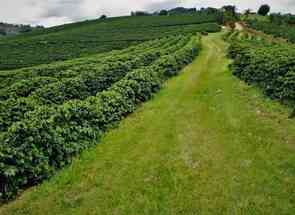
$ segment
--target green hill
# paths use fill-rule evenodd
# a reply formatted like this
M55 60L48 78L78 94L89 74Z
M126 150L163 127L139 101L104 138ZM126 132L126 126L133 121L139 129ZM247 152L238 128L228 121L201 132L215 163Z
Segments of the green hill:
M206 33L220 31L219 21L236 20L235 16L229 17L227 10L224 17L219 17L217 9L209 8L204 12L194 12L184 15L148 15L142 12L133 12L133 17L121 17L88 21L64 25L0 39L0 80L0 214L14 215L33 214L241 214L294 214L295 184L295 158L294 154L295 134L295 57L294 44L275 39L239 23L227 23L232 27L237 26L236 30L226 26L221 33ZM282 28L275 28L276 32L282 33Z
M230 60L225 57L228 44L224 42L219 34L203 38L202 42L203 48L198 58L177 77L169 81L161 92L155 96L153 100L142 105L134 114L122 121L118 128L107 133L97 147L87 151L71 165L43 184L27 191L17 200L0 208L0 215L20 215L59 214L63 215L106 214L120 214L124 215L135 214L187 215L196 214L208 215L247 214L255 215L266 214L294 214L295 181L295 162L294 149L295 121L288 119L288 110L263 96L256 88L248 86L232 75L228 68Z
M170 35L185 33L202 32L215 32L220 30L220 27L215 23L220 19L218 14L209 15L197 12L193 15L165 16L118 17L101 20L94 20L59 26L51 28L38 30L33 32L22 35L0 39L0 70L7 70L26 67L43 64L85 56L110 51L116 49L121 49L149 40Z

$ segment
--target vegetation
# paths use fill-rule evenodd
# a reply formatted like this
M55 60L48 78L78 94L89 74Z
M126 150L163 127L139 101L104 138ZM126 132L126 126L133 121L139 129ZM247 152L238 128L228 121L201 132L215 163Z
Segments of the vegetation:
M168 14L171 15L178 15L189 14L193 14L197 12L196 8L187 8L181 7L178 7L174 8L168 11Z
M121 49L150 40L171 35L201 32L215 32L220 31L220 27L216 23L220 17L216 14L195 13L194 15L186 15L169 17L167 16L148 16L111 18L84 22L55 27L37 31L18 36L0 40L0 70L6 70L32 66L48 63L76 58L109 51L116 49Z
M293 43L295 43L295 28L285 24L280 25L275 23L272 23L267 21L249 20L248 23L250 27L268 34L270 34L276 37L280 37L284 38Z
M237 37L232 37L231 44L229 51L230 55L234 60L232 66L234 74L246 82L257 85L262 88L267 95L273 98L283 101L288 101L295 104L295 67L293 62L295 62L295 51L294 46L286 43L272 43L263 40L249 39L237 39Z
M111 62L107 61L97 66L97 63L89 64L85 66L73 67L70 74L66 71L66 77L63 76L55 70L53 70L54 73L48 73L47 69L45 78L42 73L38 73L35 77L27 79L22 79L21 81L17 81L5 91L3 93L3 97L9 97L1 102L0 121L1 122L0 131L6 131L8 127L14 123L23 119L26 113L34 110L41 105L57 105L73 99L84 99L90 96L94 96L98 93L106 89L126 75L130 71L149 64L156 60L159 56L172 52L187 43L187 38L176 37L174 38L166 38L163 40L156 40L153 49L151 49L152 42L136 47L132 52L113 58ZM133 55L140 52L135 58ZM54 75L58 74L58 80ZM177 42L177 46L173 45ZM158 50L160 46L162 50Z
M295 30L294 26L295 22L295 15L289 14L273 13L268 16L249 16L246 20L249 26L250 27L256 30L261 31L267 34L270 34L276 37L279 37L284 38L293 43L295 43Z
M1 22L0 25L0 35L9 36L25 33L31 32L37 30L43 29L44 28L43 26L39 26L33 27L29 25L18 25L5 23Z
M13 108L27 113L24 118L20 117L20 120L13 118L11 127L5 132L1 134L0 159L1 173L0 187L1 199L7 199L13 197L19 189L36 183L47 178L60 168L69 163L74 155L98 142L100 135L113 125L135 109L138 104L147 100L161 87L161 83L168 78L177 74L183 67L191 62L198 53L199 49L199 43L196 37L185 36L173 45L165 46L163 40L157 51L143 51L143 57L138 57L132 60L124 61L123 65L119 63L119 67L109 65L107 69L90 71L74 79L58 82L53 86L48 85L33 95L33 99L42 98L30 105L38 108L33 111L28 112L27 103L24 111L20 108L23 104L21 99L19 106L12 105ZM6 108L0 113L5 116L13 111L5 112ZM167 37L167 43L172 38ZM43 105L52 103L57 105ZM8 121L3 119L2 123Z
M19 80L30 85L35 82L33 79L40 76L42 78L53 77L60 80L60 79L69 78L79 75L83 70L87 70L101 66L106 63L119 62L130 59L130 55L134 54L135 55L141 54L143 50L156 48L161 43L166 41L166 38L158 40L153 40L149 42L142 43L142 45L132 46L129 48L119 51L114 51L106 53L99 54L88 57L80 58L72 60L45 65L22 69L19 70L3 71L0 74L0 83L2 87L0 90L0 100L4 100L8 98L12 94L16 93L25 96L30 94L31 90L25 94L21 91L23 90L25 91L31 88L26 85L19 84ZM176 41L170 40L172 43ZM169 46L170 42L166 44ZM173 37L176 39L178 37ZM20 92L15 92L19 90Z
M257 13L260 15L265 16L270 12L270 6L266 4L265 4L263 5L259 8L259 9Z
M102 15L99 19L32 31L25 34L0 39L0 71L0 91L0 205L14 198L22 191L47 179L54 178L33 191L28 191L20 200L0 207L0 214L63 214L266 214L294 214L294 157L292 151L295 138L295 77L295 51L293 44L251 29L238 20L246 19L250 27L293 41L293 15L269 14L269 5L262 5L254 16L249 9L241 16L234 5L226 5L220 9L210 8L177 8L155 12L135 11L128 17L110 18ZM160 93L149 105L142 104L152 98L163 86L169 89ZM220 31L220 23L232 28L225 33L207 34ZM111 142L110 147L102 146L92 150L97 144ZM186 72L166 83L168 79L179 74L182 70ZM69 168L56 175L57 171L67 166ZM283 107L272 98L288 105ZM83 152L80 162L74 161ZM229 68L240 80L229 73ZM140 105L140 112L135 111ZM260 88L266 96L261 95Z
M167 16L168 15L168 11L166 10L161 10L159 13L160 16Z
M107 17L106 15L105 15L101 15L99 19L103 20L108 18Z
M246 9L244 12L244 16L247 18L249 18L250 14L251 16L252 10L250 9Z
M223 42L220 35L211 34L202 40L203 48L197 60L183 70L179 76L169 80L162 90L150 101L142 105L134 114L122 121L119 127L107 133L96 148L86 151L68 167L43 184L27 191L17 200L0 208L0 215L40 215L65 214L74 215L97 214L144 215L159 214L163 215L194 214L208 215L217 214L240 214L262 215L294 214L295 185L294 181L295 155L294 157L295 120L287 120L288 112L286 108L267 98L254 87L249 86L233 76L227 67L230 61L225 57L227 44Z
M222 18L223 17L222 23L226 24L226 25L230 24L229 25L235 24L233 23L239 20L239 17L236 10L237 10L236 6L232 5L226 5L222 7L223 14Z
M270 13L269 20L272 24L273 23L281 25L283 24L294 25L295 23L295 15L289 14L273 13L271 15Z

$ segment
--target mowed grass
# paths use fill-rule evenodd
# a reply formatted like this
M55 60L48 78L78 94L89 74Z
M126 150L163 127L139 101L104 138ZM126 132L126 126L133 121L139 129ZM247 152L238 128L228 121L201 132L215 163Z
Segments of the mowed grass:
M0 209L0 215L37 214L121 214L125 215L164 214L188 214L295 214L295 121L288 118L289 110L279 104L264 97L257 89L248 86L231 75L228 68L229 60L225 57L226 45L221 39L221 34L215 34L203 39L204 48L197 60L183 71L181 75L169 81L161 92L151 101L146 103L121 123L118 128L107 133L97 147L86 152L69 167L58 174L49 181L27 191L16 200Z

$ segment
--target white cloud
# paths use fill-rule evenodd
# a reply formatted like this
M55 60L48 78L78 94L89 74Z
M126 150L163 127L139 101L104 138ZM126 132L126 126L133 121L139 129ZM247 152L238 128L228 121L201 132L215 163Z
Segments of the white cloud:
M214 7L220 7L226 4L234 4L241 10L248 8L255 10L262 4L270 4L274 13L279 11L286 12L295 12L295 0L213 0L121 0L117 1L113 0L0 0L1 4L0 11L0 21L9 22L9 23L40 24L47 26L51 26L86 19L96 18L103 14L110 16L128 15L130 11L139 10L154 10L179 6L190 7L205 7L209 6Z

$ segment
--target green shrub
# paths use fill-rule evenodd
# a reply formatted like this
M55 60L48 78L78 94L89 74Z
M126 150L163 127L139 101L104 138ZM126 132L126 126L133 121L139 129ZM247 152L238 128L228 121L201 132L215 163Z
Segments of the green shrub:
M199 32L215 32L220 31L220 26L217 24L220 18L220 13L209 14L196 12L188 15L162 16L119 17L113 18L109 18L105 20L97 20L75 23L46 29L8 38L1 39L0 44L0 70L8 70L61 61L105 52L117 49L117 50L126 48L132 45L140 44L142 42L171 35L175 35Z
M82 100L92 95L93 97L98 92L100 92L110 87L114 83L120 80L129 72L133 70L150 64L161 56L174 51L178 49L189 41L189 36L180 36L178 42L172 46L168 41L172 38L168 37L164 40L160 40L157 42L163 42L154 48L147 47L146 51L142 50L143 52L135 57L132 55L124 54L124 57L118 56L120 60L116 62L111 62L99 67L89 67L89 70L81 72L80 75L74 78L63 79L60 81L54 82L39 88L32 92L30 96L25 98L19 97L13 97L11 94L9 99L1 102L0 123L0 132L6 131L11 124L21 120L24 118L27 112L32 111L41 105L60 105L67 101L74 99ZM163 48L161 47L167 43L171 45ZM142 49L142 46L137 47ZM122 62L123 59L127 60Z
M192 37L186 45L172 54L162 56L151 65L140 68L129 73L122 79L110 87L109 89L99 93L95 96L90 96L85 101L72 100L62 105L49 107L45 106L41 106L33 112L29 112L27 118L20 122L14 124L9 128L8 132L1 136L2 142L0 146L0 165L1 169L0 174L0 191L2 200L12 198L16 194L18 190L26 186L32 185L51 176L56 170L71 162L71 159L85 149L99 142L100 135L130 113L133 112L138 104L151 98L153 94L159 90L163 81L176 74L186 65L191 62L198 53L200 47L196 37Z
M272 98L280 100L284 102L290 102L295 104L295 50L292 44L278 43L273 44L263 40L258 41L256 40L242 40L232 39L229 54L234 60L232 65L233 73L240 78L248 83L257 85L262 88L266 95L270 96Z

